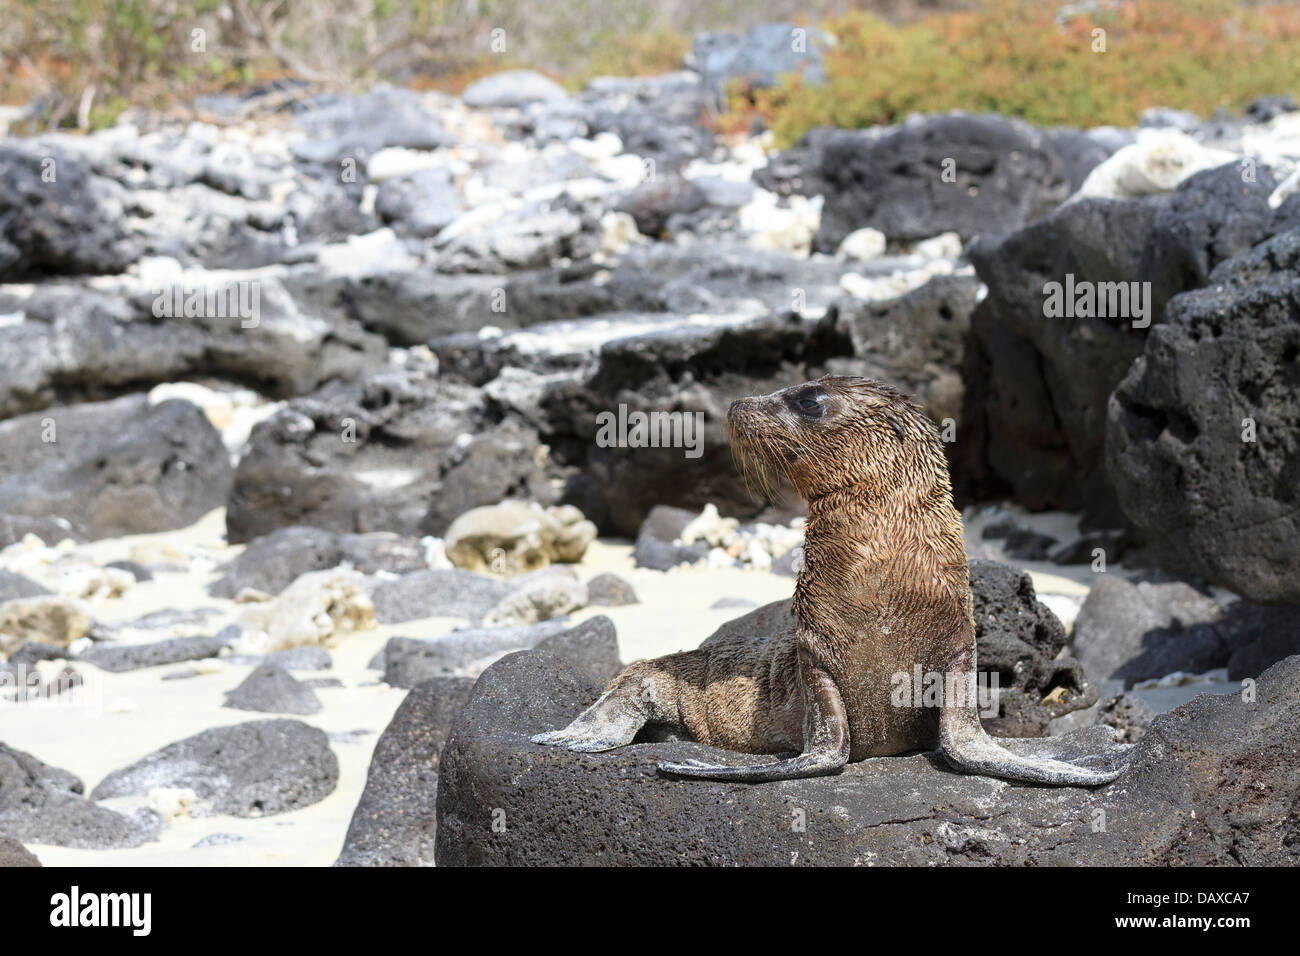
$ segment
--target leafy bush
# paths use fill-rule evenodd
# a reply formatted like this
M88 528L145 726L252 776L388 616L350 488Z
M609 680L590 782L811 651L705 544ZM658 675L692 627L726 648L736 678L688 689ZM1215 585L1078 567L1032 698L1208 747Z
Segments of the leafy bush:
M842 10L846 0L581 0L525 5L514 0L10 0L0 21L0 102L38 104L37 126L103 126L130 104L162 106L215 90L241 90L288 74L337 88L383 80L454 91L486 72L521 66L540 68L575 89L598 74L633 75L679 69L694 32L703 29L744 29L754 23ZM961 109L1018 115L1038 124L1132 124L1145 106L1165 105L1207 114L1219 107L1237 108L1260 94L1300 92L1300 3L1241 3L1230 0L1101 0L1067 5L1061 0L853 0L854 6L888 10L897 16L890 22L860 10L835 17L825 25L840 41L826 56L827 83L815 88L792 76L776 91L737 92L719 130L746 130L757 113L770 124L784 146L815 125L856 127L900 121L910 113ZM954 9L904 21L897 14L937 6ZM1093 52L1095 29L1105 30L1106 52ZM505 50L491 47L496 32L505 38ZM202 30L202 49L195 49L195 30Z
M1057 14L1062 5L1024 0L988 0L967 11L933 15L913 23L898 26L856 11L826 24L839 41L826 55L827 83L813 87L792 76L778 89L732 96L732 108L736 113L758 112L772 126L779 145L788 145L814 126L862 127L899 122L910 113L958 109L1014 115L1040 125L1133 125L1141 110L1155 105L1186 109L1205 116L1217 108L1238 108L1259 95L1300 92L1300 4L1242 5L1224 0L1143 0L1076 6L1078 12ZM1104 38L1104 53L1093 49Z

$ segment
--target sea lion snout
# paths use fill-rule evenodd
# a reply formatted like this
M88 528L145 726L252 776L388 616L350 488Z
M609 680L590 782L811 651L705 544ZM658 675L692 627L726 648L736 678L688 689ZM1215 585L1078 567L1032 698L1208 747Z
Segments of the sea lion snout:
M764 403L770 400L771 396L751 396L735 400L729 406L727 419L733 441L753 433L762 427L769 414L768 410L764 407Z

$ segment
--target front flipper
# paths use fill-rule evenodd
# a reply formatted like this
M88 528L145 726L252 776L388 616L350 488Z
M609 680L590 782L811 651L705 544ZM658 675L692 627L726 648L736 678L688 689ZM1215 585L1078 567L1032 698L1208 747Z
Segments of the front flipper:
M661 773L687 778L743 782L770 782L838 773L847 762L850 750L848 718L841 693L829 674L814 664L811 658L801 649L799 653L799 665L804 703L804 752L795 757L765 764L749 766L733 766L711 765L696 760L682 763L662 762L657 766Z
M647 721L649 715L645 700L638 697L635 683L628 683L608 690L593 704L564 728L535 735L531 739L534 743L560 747L577 752L602 752L630 744Z

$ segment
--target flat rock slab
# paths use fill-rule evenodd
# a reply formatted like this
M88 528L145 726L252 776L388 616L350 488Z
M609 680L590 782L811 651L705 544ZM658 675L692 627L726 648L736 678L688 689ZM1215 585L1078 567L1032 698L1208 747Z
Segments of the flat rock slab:
M453 569L417 571L378 584L371 595L375 608L376 621L381 624L390 624L437 616L462 617L477 621L512 592L512 586L504 581L467 571Z
M195 813L226 814L242 817L272 815L312 805L331 793L337 786L339 767L325 732L294 719L271 719L210 729L167 746L106 777L93 791L92 800L126 796L141 796L158 787L191 788L199 800Z
M560 621L548 621L535 625L520 627L469 628L431 639L392 637L383 650L384 681L394 688L410 688L429 678L444 676L476 676L492 662L511 651L534 648L541 639L562 633L568 624Z
M151 643L118 645L106 643L97 644L86 650L77 660L93 664L103 670L111 672L123 672L145 668L216 657L225 645L224 641L214 637L197 636L168 639Z
M1039 787L956 773L937 752L865 760L836 776L758 785L667 779L656 772L658 760L762 761L684 742L638 744L605 754L580 754L531 744L529 735L566 725L601 690L588 674L552 654L533 650L505 657L483 674L443 753L439 770L437 856L438 865L851 865L1300 864L1300 825L1291 809L1300 793L1300 656L1288 658L1260 677L1253 702L1236 695L1204 696L1156 719L1135 751L1130 769L1114 783L1098 789ZM1110 732L1092 728L1026 745L1100 749Z
M531 626L466 629L433 639L391 638L384 651L385 682L394 687L410 688L429 678L448 676L477 676L492 663L512 651L536 648L545 649L583 667L600 681L608 681L621 670L615 629L610 619L602 615L572 627L561 621L547 621Z

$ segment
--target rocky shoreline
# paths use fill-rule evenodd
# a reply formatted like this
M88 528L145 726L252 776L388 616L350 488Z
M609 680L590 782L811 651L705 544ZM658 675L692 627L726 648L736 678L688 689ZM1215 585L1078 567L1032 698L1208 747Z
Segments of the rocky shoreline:
M1300 387L1300 109L1279 100L1210 120L1151 110L1137 129L1047 130L1005 117L943 114L869 130L818 129L779 153L766 132L724 137L709 124L726 59L696 53L695 68L652 78L600 78L575 95L526 70L488 76L457 97L380 86L359 95L304 93L285 108L259 110L259 93L196 102L201 122L136 112L100 133L0 140L0 356L0 863L92 863L420 865L500 863L1295 863L1300 632ZM911 392L943 432L967 527L980 667L1002 690L990 733L1088 740L1099 724L1138 744L1133 772L1099 791L1039 789L951 773L932 754L863 762L840 778L741 788L656 779L656 758L698 756L698 744L650 741L607 756L545 751L527 737L570 719L625 661L694 646L721 626L778 627L799 560L798 498L754 496L734 467L723 430L729 401L829 372L871 375ZM658 448L627 430L635 415L674 415L688 441ZM614 442L600 436L602 415L624 430Z

